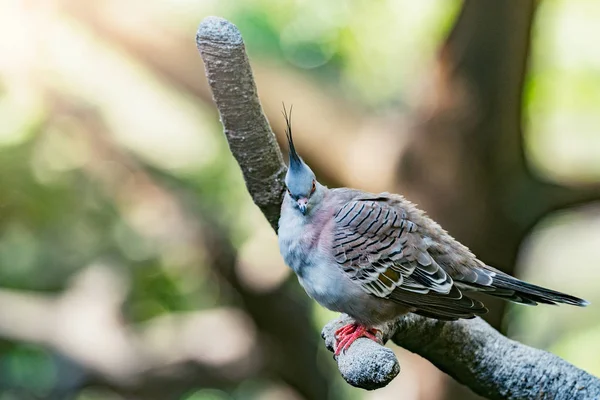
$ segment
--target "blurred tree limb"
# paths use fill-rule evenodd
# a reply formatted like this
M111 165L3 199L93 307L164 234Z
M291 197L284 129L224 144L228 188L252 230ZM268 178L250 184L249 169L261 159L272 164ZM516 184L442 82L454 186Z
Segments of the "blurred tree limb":
M506 338L479 319L446 323L409 315L400 319L385 332L387 337L428 359L443 370L478 393L494 399L533 399L548 398L557 399L590 398L600 394L600 381L553 355L521 345ZM204 62L206 72L231 150L243 172L248 190L275 230L284 187L283 176L285 172L280 153L261 107L240 32L235 26L222 18L208 17L200 24L196 41ZM360 339L346 353L338 358L338 365L345 379L352 384L369 389L385 386L398 372L397 359L387 350L371 341ZM332 333L338 321L325 328L324 333L328 346L332 345ZM273 183L266 185L262 182L267 177L272 177ZM258 148L260 156L250 154ZM272 203L265 205L265 198Z
M407 197L421 205L431 216L487 263L514 275L516 260L521 243L536 223L550 212L600 199L600 185L568 186L544 181L529 167L523 145L522 118L522 94L527 70L532 25L538 1L532 0L466 0L454 25L438 54L430 88L413 116L415 127L400 159L397 185ZM504 302L497 302L487 320L498 329L503 314Z
M40 344L50 348L64 356L81 371L80 382L69 382L70 389L76 391L83 385L103 385L123 394L139 396L145 399L174 399L199 386L226 387L241 379L257 376L257 365L244 365L243 360L248 357L247 351L255 357L258 350L256 340L252 336L242 313L227 308L157 318L134 328L125 324L120 310L126 298L126 287L122 277L115 273L115 269L105 265L90 265L75 276L68 288L59 296L0 289L0 331L2 338ZM247 347L236 356L223 362L202 358L208 347L228 347L232 344L199 340L202 331L208 325L216 331L220 329L230 329L251 338ZM69 393L56 393L57 398L71 398ZM230 321L218 327L220 321Z
M178 182L176 194L167 190L158 177L149 173L147 165L123 151L111 141L101 118L93 108L84 106L75 99L50 91L47 96L55 115L69 115L84 124L97 160L86 165L85 172L99 183L106 196L122 200L116 205L125 220L128 212L137 205L153 210L167 219L168 223L161 220L160 226L146 227L140 230L151 236L159 232L158 240L162 243L176 242L178 248L206 249L209 265L222 291L228 293L252 321L254 329L241 329L241 334L249 336L256 330L258 341L250 356L237 362L242 371L229 365L224 368L187 359L176 360L158 356L143 369L126 370L124 377L131 375L135 383L114 381L104 370L94 375L95 381L123 393L142 395L146 398L175 398L177 394L198 386L228 388L243 380L266 373L284 382L305 398L324 398L330 393L326 370L316 366L319 343L310 322L310 303L305 299L298 301L297 296L284 285L268 292L255 292L242 284L236 270L239 260L229 232L207 209L191 209L182 198L197 198L184 183ZM135 175L134 183L122 178L120 174L107 174L102 170L103 160L112 160ZM137 352L129 351L133 359L146 359L152 351L142 345ZM83 366L89 369L97 359L94 353L85 353ZM131 328L123 326L117 330L107 324L108 337ZM270 201L267 195L265 212L272 211L268 202L280 202L280 195L275 194ZM270 147L278 150L269 154L282 158L274 141ZM265 187L263 181L257 180L255 191ZM293 319L284 324L279 321L293 314ZM286 362L288 357L293 357L294 363ZM56 343L48 342L54 348Z
M550 212L600 199L600 186L574 187L543 181L529 166L523 144L522 124L523 88L526 77L531 41L531 31L538 2L531 0L464 0L459 14L439 52L427 94L421 99L413 116L415 128L410 134L398 166L397 185L408 198L417 203L431 216L487 263L517 277L516 264L521 244L534 226ZM506 303L500 300L490 299L490 313L484 317L495 328L500 329ZM452 387L446 398L474 398L458 387Z
M523 239L537 220L533 219L534 210L539 209L539 199L531 196L533 180L528 170L522 142L521 119L522 103L521 99L528 59L531 29L535 10L535 0L464 0L458 16L445 40L441 45L431 76L432 82L425 99L418 99L418 107L413 116L415 127L405 147L398 166L397 185L408 198L417 203L434 219L487 263L514 275L519 248ZM501 329L506 304L503 300L491 299L487 301L490 311L484 318L497 329ZM451 383L446 398L474 399L478 397ZM541 211L535 211L537 219L543 215Z

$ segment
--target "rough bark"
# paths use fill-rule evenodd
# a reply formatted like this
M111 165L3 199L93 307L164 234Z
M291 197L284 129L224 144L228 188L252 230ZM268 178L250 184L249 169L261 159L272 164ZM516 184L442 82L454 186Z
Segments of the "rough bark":
M279 207L284 191L284 181L286 169L274 135L260 105L254 80L241 35L235 26L221 19L214 18L205 20L198 31L196 41L205 65L206 73L231 151L240 166L243 173L247 188L255 203L262 211L272 227L276 230L279 217Z
M509 399L530 400L548 399L557 400L596 399L600 397L600 380L550 353L521 344L505 337L480 318L450 322L439 321L411 314L401 318L386 327L382 332L384 339L390 338L399 345L426 358L439 368L477 393L490 399ZM392 352L368 339L361 338L345 353L337 358L338 366L345 379L353 385L367 388L374 383L378 384L395 376L399 369ZM349 317L343 316L327 324L321 333L328 348L333 351L335 330L352 321Z
M572 397L600 394L600 381L551 354L522 345L508 339L479 319L446 323L410 315L400 319L385 330L384 335L410 350L420 354L470 388L493 399L588 398L593 397ZM197 43L204 60L208 77L225 129L232 151L244 173L249 191L269 221L277 221L283 184L278 174L284 174L279 150L261 110L241 35L234 25L221 18L207 17L198 29ZM359 339L337 361L344 378L350 383L370 390L384 386L400 371L393 353L381 346L365 339ZM254 175L265 165L268 172L257 175L264 179L269 176L277 180L270 185L254 185ZM328 347L332 347L332 330L341 323L337 321L327 326L324 331ZM259 146L269 147L260 149L261 158L247 154L248 150ZM240 119L244 114L252 118L253 125ZM245 135L234 134L241 130Z

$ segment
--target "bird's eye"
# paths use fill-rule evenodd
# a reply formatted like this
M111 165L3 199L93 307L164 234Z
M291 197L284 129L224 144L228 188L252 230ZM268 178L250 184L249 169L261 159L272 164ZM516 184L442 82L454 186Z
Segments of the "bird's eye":
M316 188L316 183L314 179L312 183L311 195L315 192Z
M289 188L286 187L286 190L288 194L293 200L297 200L297 199L292 193L289 189Z

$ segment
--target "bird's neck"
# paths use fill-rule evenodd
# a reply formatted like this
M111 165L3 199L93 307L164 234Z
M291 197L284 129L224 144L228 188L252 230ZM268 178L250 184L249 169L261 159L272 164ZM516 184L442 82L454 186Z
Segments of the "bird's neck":
M291 224L303 227L310 224L318 223L323 217L324 209L328 200L330 190L326 186L320 186L310 200L308 209L305 215L300 212L293 199L287 194L282 205L280 223Z

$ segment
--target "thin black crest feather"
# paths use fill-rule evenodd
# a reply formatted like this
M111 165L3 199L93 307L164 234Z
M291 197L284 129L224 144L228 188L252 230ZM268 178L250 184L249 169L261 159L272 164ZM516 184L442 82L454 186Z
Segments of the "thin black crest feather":
M301 163L301 159L297 153L293 142L292 129L292 115L293 105L290 106L289 113L287 111L284 103L282 101L283 109L282 113L285 119L286 123L286 129L285 131L288 142L289 150L290 164L290 168L292 163Z

